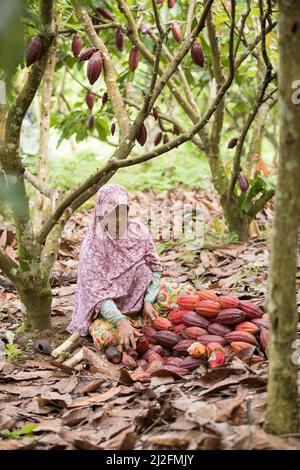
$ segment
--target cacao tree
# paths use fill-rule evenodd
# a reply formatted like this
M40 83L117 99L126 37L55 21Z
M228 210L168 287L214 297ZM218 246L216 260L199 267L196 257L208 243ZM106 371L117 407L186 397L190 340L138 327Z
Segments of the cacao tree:
M36 1L29 5L30 19L36 19L34 27L28 22L28 32L33 30L27 51L26 66L22 61L18 64L24 78L22 86L16 87L11 80L12 93L3 112L5 127L0 145L1 181L1 198L11 209L15 224L18 249L18 261L14 261L4 251L0 251L0 269L14 284L20 297L26 330L46 328L50 326L51 299L50 273L57 256L60 240L65 226L74 211L81 207L120 168L151 160L191 140L200 152L207 156L211 170L213 182L219 195L229 227L245 240L249 223L274 193L262 178L256 176L250 182L250 189L246 188L246 175L241 175L241 158L247 143L251 142L251 127L263 105L271 107L276 91L275 85L270 85L275 76L269 54L277 55L274 45L267 51L266 40L275 28L271 1L261 2L260 8L252 7L249 1L237 7L234 0L225 3L212 0L183 2L158 2L154 0L143 3L119 0L113 3L74 0L55 4L53 0L40 0L38 12ZM68 191L50 189L44 174L34 175L24 163L20 150L20 139L22 123L45 77L44 91L51 95L47 82L53 49L56 49L56 71L70 66L82 69L87 78L84 121L80 112L70 114L62 124L63 132L62 138L69 138L76 132L79 141L96 126L102 139L106 138L110 128L112 133L118 132L119 140L106 164L75 187ZM240 133L225 144L233 154L230 174L226 172L222 151L224 144L222 134L226 131L224 122L228 93L238 93L243 70L250 58L259 63L263 78L251 81L248 107L250 111L242 122ZM36 225L33 220L27 182L51 202ZM100 113L95 113L95 99L101 99L102 106L108 106L113 120L110 127ZM158 135L153 146L148 147L148 122L152 118L158 123ZM129 79L142 92L134 102L127 95ZM178 117L162 110L171 108L174 101L178 107ZM137 156L129 157L138 145L143 148L147 142L147 149ZM101 82L101 96L93 90ZM172 131L165 128L166 123L172 125ZM49 113L44 120L49 126Z
M267 431L277 434L290 434L299 432L299 405L297 375L299 360L295 342L296 338L298 317L296 299L296 277L300 206L300 143L299 130L300 108L297 90L295 84L299 90L300 62L300 14L298 2L294 0L283 1L279 0L279 37L280 43L279 88L280 140L278 170L278 180L276 190L276 202L274 215L269 282L269 294L268 307L271 323L271 338L269 354L270 365L269 370L267 413L265 427Z

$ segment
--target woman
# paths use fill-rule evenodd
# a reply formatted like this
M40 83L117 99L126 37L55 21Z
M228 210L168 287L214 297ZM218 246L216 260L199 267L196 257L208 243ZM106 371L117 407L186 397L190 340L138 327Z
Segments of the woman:
M119 344L126 349L136 347L136 339L140 334L138 328L143 322L152 321L158 316L157 308L162 312L176 307L175 298L192 290L192 286L161 283L161 265L151 235L145 226L139 221L128 218L129 207L127 191L121 186L114 184L106 184L98 191L93 220L84 238L81 249L78 271L78 277L73 314L71 323L67 329L71 333L77 331L83 336L90 333L97 349L104 349L111 345Z

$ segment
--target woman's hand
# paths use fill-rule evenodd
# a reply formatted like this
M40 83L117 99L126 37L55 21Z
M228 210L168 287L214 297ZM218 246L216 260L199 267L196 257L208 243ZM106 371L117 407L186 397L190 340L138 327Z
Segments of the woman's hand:
M144 305L143 310L143 314L145 319L150 319L151 321L156 320L154 319L160 316L153 306L151 302L145 302Z
M134 349L136 349L136 341L135 337L138 336L142 336L131 324L129 320L125 319L122 319L117 322L117 334L119 341L120 345L125 349L129 349L130 345Z

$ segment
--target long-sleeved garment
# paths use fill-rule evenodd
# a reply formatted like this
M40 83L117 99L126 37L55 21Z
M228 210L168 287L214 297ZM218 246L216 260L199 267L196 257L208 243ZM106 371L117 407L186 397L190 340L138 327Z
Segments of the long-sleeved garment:
M100 315L111 324L116 325L118 321L126 317L120 311L115 303L112 299L108 299L102 303L100 310ZM161 279L161 272L152 272L153 279L146 291L144 298L144 302L154 303L158 294L160 289Z

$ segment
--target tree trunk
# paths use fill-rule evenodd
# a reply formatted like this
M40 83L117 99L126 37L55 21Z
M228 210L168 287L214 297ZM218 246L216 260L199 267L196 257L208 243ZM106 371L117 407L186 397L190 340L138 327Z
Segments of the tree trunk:
M51 327L51 308L52 296L49 279L35 279L35 281L30 284L26 284L18 289L18 294L21 301L21 308L23 316L25 331L43 330Z
M293 102L293 82L300 79L300 12L298 0L280 0L279 5L279 35L280 52L279 79L280 141L278 174L271 254L268 307L271 318L271 339L269 355L270 360L268 390L267 410L265 430L275 434L295 433L299 431L299 414L297 384L297 361L293 360L298 317L297 313L295 280L297 260L298 236L298 230L300 210L300 141L299 128L300 116L300 105Z
M240 241L247 241L249 237L249 226L251 219L241 212L240 208L235 198L230 200L226 197L221 197L221 203L224 213L225 218L230 232L235 233Z

